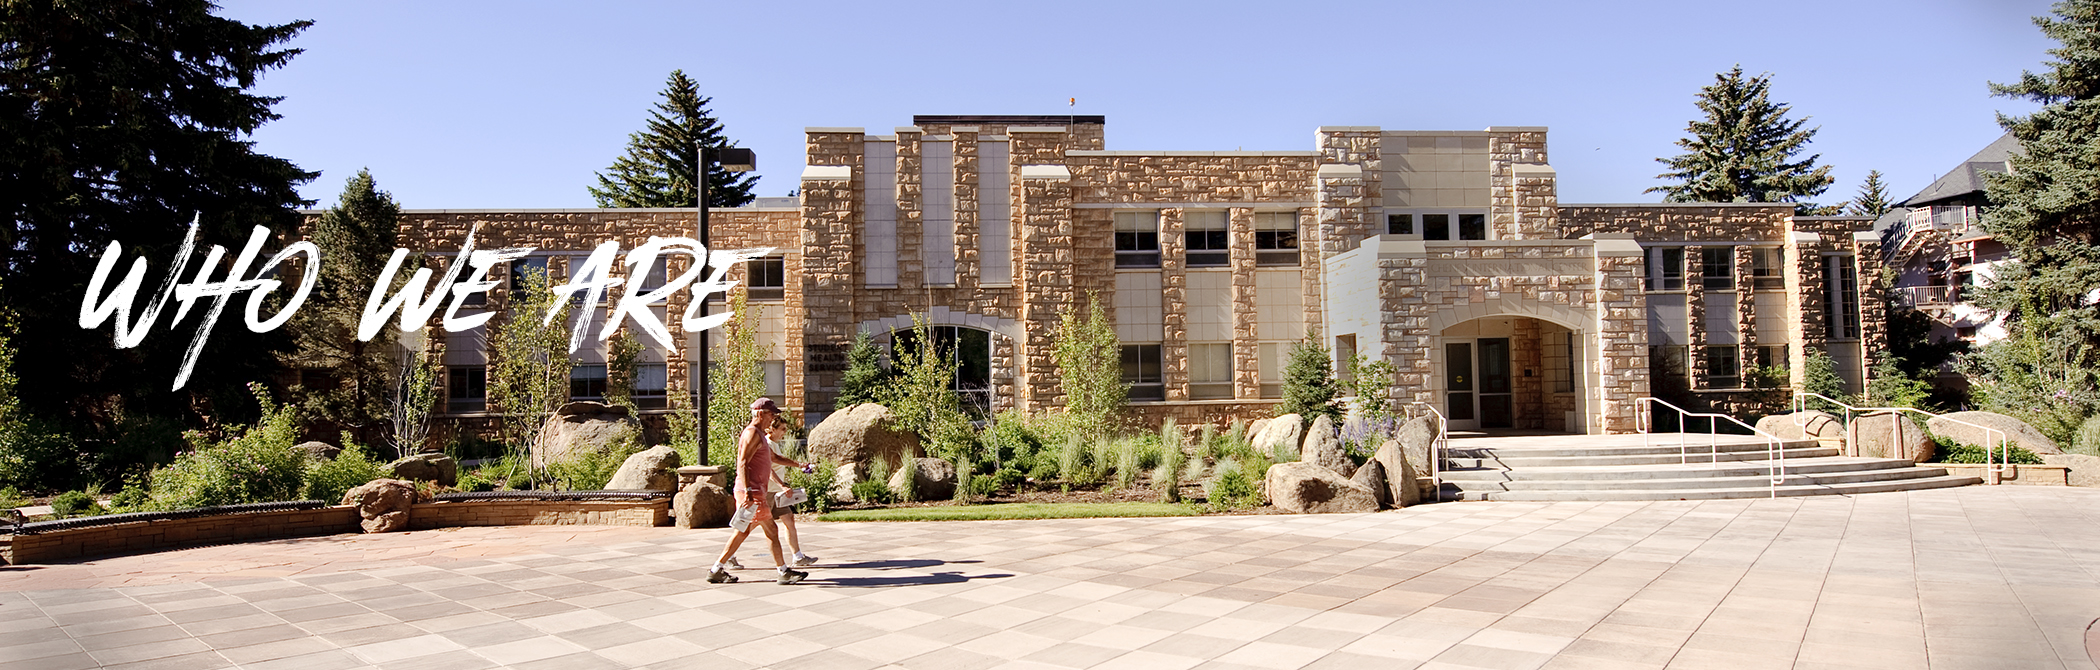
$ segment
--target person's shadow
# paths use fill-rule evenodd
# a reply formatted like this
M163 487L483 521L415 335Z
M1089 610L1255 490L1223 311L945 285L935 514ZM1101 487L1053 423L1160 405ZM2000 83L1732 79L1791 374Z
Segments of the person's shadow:
M825 577L808 579L801 583L831 588L884 588L959 583L977 579L1010 578L1011 574L966 575L959 571L942 571L925 574L862 577L830 576L832 570L873 570L882 571L929 568L949 564L974 564L982 561L944 561L932 559L894 559L816 566L823 569Z

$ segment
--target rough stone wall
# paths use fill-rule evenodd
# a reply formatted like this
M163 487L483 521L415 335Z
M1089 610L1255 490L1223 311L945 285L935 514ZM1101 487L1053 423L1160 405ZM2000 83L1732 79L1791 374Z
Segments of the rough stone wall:
M1688 321L1688 349L1686 357L1687 372L1690 378L1690 388L1694 391L1709 390L1707 351L1708 337L1705 319L1706 315L1702 246L1693 245L1684 247L1684 276Z
M1383 135L1377 127L1359 128L1324 128L1316 133L1320 165L1356 165L1363 171L1360 178L1323 182L1317 190L1318 208L1316 224L1320 231L1320 256L1324 259L1357 247L1367 237L1383 234L1384 222L1375 218L1369 211L1382 205L1383 167L1381 148Z
M1184 227L1184 210L1176 208L1162 211L1159 216L1161 265L1163 343L1161 349L1162 373L1166 400L1170 402L1186 401L1189 394L1189 363L1187 359L1187 287Z
M1525 318L1515 320L1511 343L1511 355L1514 427L1524 429L1545 429L1549 420L1545 415L1545 398L1543 382L1543 358L1541 322L1535 319ZM1557 417L1551 420L1557 422Z
M1235 398L1259 398L1261 394L1258 364L1258 323L1256 303L1256 259L1252 244L1231 244L1229 258L1232 277L1231 292L1233 322L1234 394ZM1229 238L1251 240L1253 236L1253 209L1235 208L1229 212Z
M1853 245L1855 268L1858 278L1861 328L1860 337L1863 356L1862 382L1871 384L1877 377L1876 367L1888 353L1888 290L1879 279L1884 266L1878 243L1871 240L1857 240Z
M1791 204L1750 205L1565 205L1558 208L1561 238L1573 239L1594 233L1629 233L1642 242L1733 241L1740 240L1784 240L1792 210Z
M1023 259L1019 271L1022 305L1019 311L1025 338L1017 353L1026 378L1019 390L1021 405L1035 410L1062 406L1062 392L1053 374L1042 374L1056 369L1052 350L1062 308L1078 308L1074 282L1072 182L1059 179L1025 178L1017 181L1024 191L1018 210L1021 214Z
M1282 202L1301 203L1312 202L1316 157L1309 155L1239 155L1252 152L1217 152L1224 155L1130 155L1119 152L1105 155L1073 155L1062 158L1074 175L1077 202L1092 203Z
M1274 416L1280 400L1270 399L1226 400L1155 403L1135 403L1127 406L1124 419L1130 424L1143 427L1158 427L1168 418L1173 418L1192 442L1204 426L1209 426L1222 435L1236 421L1249 422Z
M1546 131L1542 128L1501 129L1491 128L1489 137L1490 189L1489 223L1491 239L1537 239L1546 235L1524 235L1518 227L1519 209L1539 207L1537 190L1541 186L1535 183L1521 190L1514 170L1517 164L1545 164L1549 162L1546 147Z
M980 217L977 177L979 170L979 133L965 129L952 131L954 139L952 143L954 163L952 191L955 210L953 214L954 236L953 249L955 286L965 291L977 289L981 275L978 244Z
M1599 334L1599 354L1591 365L1602 391L1601 405L1591 409L1592 415L1602 416L1604 433L1623 433L1636 431L1635 400L1649 395L1646 307L1641 278L1643 257L1637 254L1609 255L1600 253L1596 260L1597 318L1595 329Z
M855 298L864 275L864 242L865 136L859 133L830 133L808 132L808 162L814 166L843 166L852 168L850 180L805 180L800 184L803 261L800 265L803 300L790 305L789 335L801 338L806 366L788 369L789 385L805 389L805 408L823 412L832 409L846 351L857 331Z

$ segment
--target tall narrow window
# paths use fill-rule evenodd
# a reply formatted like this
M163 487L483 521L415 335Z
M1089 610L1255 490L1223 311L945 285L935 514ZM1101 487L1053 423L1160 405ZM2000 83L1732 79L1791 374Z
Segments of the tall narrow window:
M1289 343L1264 342L1257 345L1257 357L1258 377L1260 384L1260 398L1280 398L1282 394L1282 353Z
M447 407L450 412L477 412L485 409L486 393L486 366L448 366L447 393Z
M995 285L1009 284L1013 281L1012 264L1012 229L1009 144L1003 141L981 141L979 145L978 184L979 267L980 283Z
M863 250L866 265L865 284L874 287L894 287L897 283L898 270L896 222L897 218L896 179L896 142L892 140L872 140L865 143L864 199L865 213L865 244Z
M1684 249L1680 247L1647 247L1646 251L1647 291L1675 291L1684 289Z
M1229 399L1234 397L1233 382L1233 362L1232 345L1228 343L1200 343L1188 345L1190 372L1190 396L1191 400Z
M1299 265L1299 240L1297 211L1285 212L1255 212L1256 261L1258 265Z
M1554 332L1544 338L1544 350L1542 354L1546 387L1551 393L1574 393L1577 376L1576 332Z
M1784 279L1780 270L1783 265L1783 249L1776 247L1757 247L1752 249L1752 265L1753 289L1769 289L1784 288Z
M1853 265L1853 258L1848 256L1832 256L1824 259L1824 279L1826 295L1825 309L1827 336L1832 339L1855 339L1859 337L1859 309L1856 270Z
M1228 213L1224 211L1202 210L1189 210L1184 212L1184 237L1186 249L1187 267L1220 267L1229 265L1229 252Z
M1777 345L1775 346L1763 346L1757 347L1757 356L1756 365L1761 368L1771 368L1776 367L1784 370L1790 366L1788 345Z
M1732 345L1725 346L1709 346L1705 348L1707 384L1709 388L1720 389L1729 389L1741 387L1738 348Z
M1158 237L1159 226L1157 211L1140 211L1136 212L1118 212L1114 214L1115 230L1115 266L1119 268L1157 268L1160 264Z
M520 290L528 273L538 273L543 279L547 278L548 264L548 258L543 256L537 256L518 259L510 262L509 289L513 291Z
M747 262L746 286L749 299L755 301L778 301L784 299L784 257L767 257L753 260Z
M956 238L955 221L955 168L952 141L922 141L922 258L924 262L924 282L933 285L951 285L955 283Z
M1731 290L1735 289L1734 270L1735 246L1706 246L1701 248L1701 257L1702 287L1707 290Z
M1128 398L1134 401L1156 401L1165 399L1161 370L1161 345L1156 344L1121 345L1121 366L1123 383L1129 387Z
M632 392L632 396L638 407L645 409L659 409L664 407L667 396L667 366L662 363L643 363L636 366Z
M572 366L570 376L570 399L585 399L594 400L602 398L606 389L607 375L606 366L601 364Z
M1335 360L1336 379L1343 381L1352 380L1355 372L1354 365L1357 353L1356 346L1356 338L1354 334L1335 336L1333 353Z

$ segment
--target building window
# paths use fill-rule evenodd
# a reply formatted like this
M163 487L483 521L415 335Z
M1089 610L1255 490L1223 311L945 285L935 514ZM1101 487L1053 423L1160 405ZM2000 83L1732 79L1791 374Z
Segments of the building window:
M448 368L447 389L448 410L455 413L484 411L486 407L486 368L482 366L453 366Z
M1832 339L1855 339L1859 337L1859 311L1856 270L1853 264L1853 258L1848 256L1832 256L1825 259L1824 268L1824 278L1826 297L1824 308L1826 318L1827 336Z
M667 392L667 365L660 363L645 363L637 365L633 382L632 397L638 407L645 409L659 409L666 406Z
M570 376L570 398L578 400L595 400L603 398L607 382L607 373L606 366L601 364L572 366Z
M1421 228L1424 240L1445 241L1452 239L1450 228L1450 214L1421 214L1422 224Z
M510 265L509 278L509 289L514 292L522 289L524 279L528 272L536 272L544 279L551 279L548 275L548 257L528 257L512 261Z
M1674 402L1673 398L1682 399L1681 394L1689 391L1689 369L1687 362L1689 355L1689 347L1685 345L1650 345L1649 350L1650 394Z
M1776 368L1784 370L1790 367L1788 345L1757 346L1757 358L1756 363L1759 368Z
M1398 235L1412 235L1415 231L1413 214L1387 214L1387 234Z
M1957 336L1965 340L1974 339L1978 331L1978 327L1974 326L1963 326L1957 328Z
M1190 396L1191 400L1229 399L1234 397L1233 380L1233 353L1231 343L1204 343L1188 345L1188 358L1190 366Z
M991 370L991 339L988 331L956 326L931 326L935 355L948 360L956 371L951 386L967 409L980 413L989 413L992 399ZM891 361L900 361L899 354L916 351L915 330L905 329L892 332Z
M1730 345L1724 346L1709 346L1705 348L1707 384L1709 388L1722 389L1740 388L1741 384L1737 347Z
M747 261L746 286L749 299L755 301L778 301L784 299L784 257L767 257Z
M1114 214L1115 232L1115 268L1157 268L1160 264L1158 237L1159 226L1157 211L1119 212Z
M1226 211L1186 211L1184 215L1184 232L1187 267L1219 267L1229 265L1229 217Z
M488 293L485 289L468 294L461 302L462 306L469 307L481 307L486 305ZM479 281L487 276L488 270L484 269L481 275L475 275L471 266L463 267L455 285ZM433 270L437 276L436 281L442 281L443 271ZM465 257L453 256L453 262L466 262ZM451 296L450 291L442 298L449 303Z
M1255 212L1255 241L1257 265L1269 266L1278 265L1299 265L1299 246L1297 212Z
M1165 400L1164 387L1161 372L1161 345L1157 344L1121 345L1121 379L1129 387L1128 398L1134 401L1154 401Z
M667 282L669 257L664 255L658 255L646 271L635 286L635 292L639 294L654 290L661 287Z
M1282 353L1289 343L1265 342L1257 344L1257 364L1261 398L1282 398Z
M1646 261L1647 291L1675 291L1684 289L1684 249L1680 247L1647 247L1646 252Z
M1355 372L1354 366L1357 353L1356 346L1356 339L1354 334L1336 335L1333 352L1335 362L1336 380L1345 382L1352 380Z
M1783 249L1775 247L1758 247L1752 249L1752 267L1753 289L1774 289L1783 288L1784 280L1780 269L1783 265Z
M785 369L786 361L762 361L760 364L764 378L763 393L767 396L783 402L786 394Z
M1735 246L1707 246L1701 248L1702 287L1706 290L1731 290L1735 289L1734 270Z
M1575 385L1578 356L1575 349L1576 332L1557 332L1545 337L1545 348L1542 361L1547 389L1555 393L1571 393L1575 391Z
M1486 218L1484 214L1457 214L1457 220L1459 240L1487 240Z

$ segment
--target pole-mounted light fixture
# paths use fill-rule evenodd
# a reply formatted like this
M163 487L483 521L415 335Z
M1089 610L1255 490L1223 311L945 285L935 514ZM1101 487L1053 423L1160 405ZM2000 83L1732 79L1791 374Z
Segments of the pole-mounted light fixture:
M709 220L707 166L711 160L733 173L754 171L756 166L755 153L748 148L728 147L709 148L701 145L698 149L697 181L698 205L697 239L712 254ZM709 332L704 330L699 333L699 371L696 376L699 394L697 403L698 421L698 440L697 459L703 464L707 464L711 445L711 426L710 422L711 388L709 382L711 363ZM710 311L708 302L703 299L699 307L699 315L704 318Z

